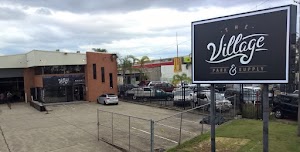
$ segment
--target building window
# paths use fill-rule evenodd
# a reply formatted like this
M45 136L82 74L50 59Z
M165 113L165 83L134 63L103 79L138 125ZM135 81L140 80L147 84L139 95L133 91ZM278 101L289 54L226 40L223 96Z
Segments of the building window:
M35 69L35 73L36 75L45 74L63 74L80 73L84 73L84 66L82 65L61 65L57 66L52 66L36 67Z
M43 73L43 67L36 67L34 68L35 74L36 75L42 75Z
M65 72L66 74L73 73L84 73L84 67L81 65L67 65L66 68Z
M113 77L112 73L109 73L110 84L110 88L113 88Z
M96 66L96 64L93 64L93 78L96 79L97 79Z
M102 82L105 82L105 71L104 67L101 67L101 72Z

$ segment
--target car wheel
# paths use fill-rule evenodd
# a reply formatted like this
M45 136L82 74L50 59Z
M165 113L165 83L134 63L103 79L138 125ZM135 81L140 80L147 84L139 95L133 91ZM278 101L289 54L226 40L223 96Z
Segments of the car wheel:
M132 96L132 99L135 100L138 98L136 96Z
M115 104L118 105L118 103Z
M143 98L143 101L146 102L147 100L147 98Z
M167 97L166 99L167 101L171 101L171 97Z
M283 118L283 114L281 109L276 109L275 112L275 118L279 119Z

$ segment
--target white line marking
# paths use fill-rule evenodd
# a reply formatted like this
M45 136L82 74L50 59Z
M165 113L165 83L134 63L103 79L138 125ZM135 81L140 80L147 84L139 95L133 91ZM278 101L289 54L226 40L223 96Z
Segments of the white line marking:
M172 126L167 125L159 123L156 123L156 124L170 128L177 130L181 130L180 129ZM185 130L181 129L183 132L186 132L192 134L196 136L198 134Z
M177 144L179 143L175 141L164 137L157 135L153 135L155 136L162 139L172 142ZM147 134L151 134L149 132L139 129L132 127L131 128L139 131Z

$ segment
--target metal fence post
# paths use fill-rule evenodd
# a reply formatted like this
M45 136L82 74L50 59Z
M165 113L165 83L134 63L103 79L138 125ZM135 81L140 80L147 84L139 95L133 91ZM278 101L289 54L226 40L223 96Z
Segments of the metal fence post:
M202 125L201 132L201 136L203 133L203 125L204 127L203 123L204 125L203 119L204 121L203 117L202 120L201 127Z
M215 135L215 123L216 109L215 94L215 84L211 84L210 88L211 90L210 94L211 97L210 106L211 104L210 109L211 107L210 116L211 132L211 152L216 152L216 148Z
M98 142L100 140L99 137L99 124L100 126L99 121L99 110L97 108L97 128L98 138Z
M131 148L131 117L129 115L129 152Z
M114 135L113 130L113 112L112 115L112 125L111 123L112 127L111 125L112 129L112 144L114 144L114 139L113 141L114 137L113 139Z
M234 96L234 113L233 118L235 118L236 114L236 93Z
M269 150L269 107L268 90L268 86L270 85L266 84L263 84L263 94L262 92L263 99L262 103L263 109L263 152L268 152Z
M151 140L150 143L150 151L153 152L154 152L154 122L151 118L150 123L150 128L151 126L150 130L151 128L150 133L151 131L150 136L151 136L150 139Z
M180 125L180 129L179 132L180 130L179 136L179 140L178 144L180 145L181 141L181 137L182 125L182 117L183 113L181 113Z

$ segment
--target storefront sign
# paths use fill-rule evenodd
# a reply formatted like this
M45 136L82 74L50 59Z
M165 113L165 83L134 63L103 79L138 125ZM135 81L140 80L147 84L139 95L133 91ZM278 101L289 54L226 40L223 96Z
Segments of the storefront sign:
M180 57L176 57L172 60L174 60L174 72L177 73L182 71L182 65L181 58Z
M246 13L200 21L192 22L192 51L193 65L192 69L193 75L193 83L288 83L289 69L290 42L296 40L292 40L292 34L296 34L296 6L285 6L275 8Z
M191 60L191 56L184 56L183 59L183 63L191 63L192 61Z
M83 84L85 83L85 79L83 74L76 74L78 75L73 75L57 76L44 76L43 79L43 85L44 87L57 86L71 86L77 84Z

